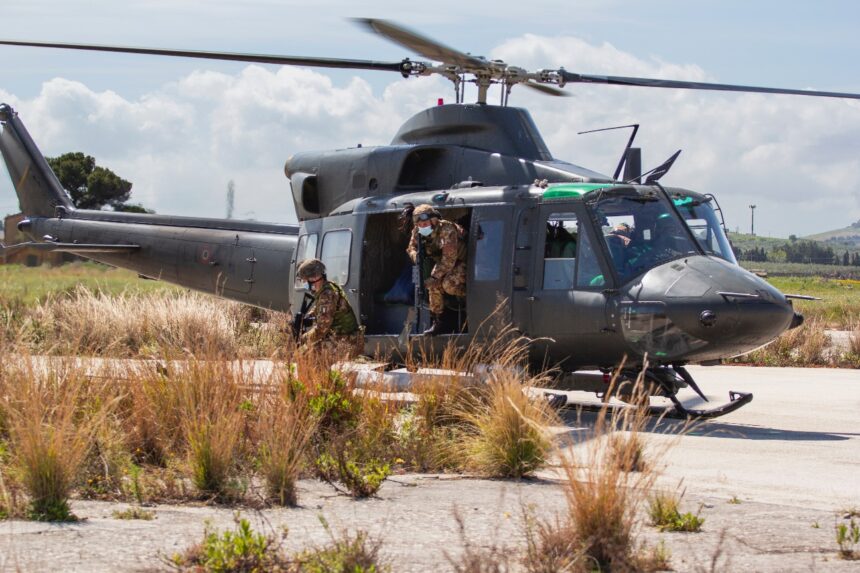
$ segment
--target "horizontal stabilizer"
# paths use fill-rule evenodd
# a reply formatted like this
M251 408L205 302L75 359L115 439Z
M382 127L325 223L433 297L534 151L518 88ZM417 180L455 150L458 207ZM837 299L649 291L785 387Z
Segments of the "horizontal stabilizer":
M79 253L83 254L88 253L127 253L134 252L140 249L140 245L130 244L94 244L62 243L46 242L42 243L32 242L27 242L7 246L0 242L0 254L11 254L17 251L27 248L43 251Z

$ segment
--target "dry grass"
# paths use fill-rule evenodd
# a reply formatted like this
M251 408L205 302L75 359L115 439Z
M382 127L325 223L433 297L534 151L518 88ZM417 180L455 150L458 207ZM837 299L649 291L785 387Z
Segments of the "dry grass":
M655 571L665 559L665 551L648 551L636 542L637 517L647 495L655 482L657 462L665 451L650 451L647 464L642 455L641 434L648 420L645 410L627 408L611 415L605 407L596 417L590 441L570 449L562 458L561 466L566 479L563 484L566 501L566 513L555 527L543 523L538 546L539 550L574 563L582 563L587 571L593 569L620 571ZM616 438L612 432L626 432L625 436L614 449L609 446ZM634 394L642 394L642 376L634 386ZM644 398L638 398L633 402L644 402ZM616 385L617 375L610 385ZM637 465L640 471L630 471Z
M29 498L31 518L42 520L59 521L74 519L68 504L70 494L95 438L114 405L103 385L88 379L80 367L72 361L64 361L47 370L39 369L31 359L18 366L5 366L0 372L0 396L3 402L1 407L8 419L12 468Z
M827 352L830 341L825 331L824 321L813 319L807 321L799 327L786 332L768 345L736 359L740 362L750 362L767 366L790 366L831 365L833 361Z
M289 347L286 315L262 310L192 292L162 292L110 295L80 287L69 292L52 295L32 308L18 309L17 316L25 325L17 338L35 351L59 354L112 356L118 357L147 356L177 357L192 355L197 357L242 356L270 356L279 354Z
M244 370L241 363L237 369L228 362L202 362L194 360L173 368L167 375L177 385L183 422L181 427L187 446L187 462L191 469L191 478L194 484L203 495L226 501L242 496L241 485L232 479L236 477L239 458L239 449L247 429L246 421L245 394L243 390Z
M256 432L260 470L265 480L268 496L278 504L292 506L297 504L296 483L306 462L309 453L311 441L316 432L318 420L313 417L306 392L294 392L290 384L292 380L288 378L279 382L275 391L260 397Z
M493 477L518 478L531 475L545 465L553 444L547 428L558 420L546 401L539 397L535 398L524 392L523 379L510 372L499 376L480 392L471 394L469 399L461 407L460 416L463 424L459 442L466 467L485 475Z

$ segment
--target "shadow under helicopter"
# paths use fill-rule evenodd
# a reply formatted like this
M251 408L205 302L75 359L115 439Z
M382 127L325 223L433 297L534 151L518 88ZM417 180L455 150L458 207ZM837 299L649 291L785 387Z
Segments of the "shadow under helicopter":
M849 440L853 438L860 437L860 433L809 431L792 430L763 426L726 423L710 421L688 422L683 420L660 418L651 418L643 421L640 432L654 434L763 441L829 442ZM571 408L559 412L561 418L568 429L557 438L570 440L573 445L581 444L598 437L602 432L595 432L595 428L599 425L599 412L587 411ZM620 418L607 414L605 419L606 431L623 431L624 425Z

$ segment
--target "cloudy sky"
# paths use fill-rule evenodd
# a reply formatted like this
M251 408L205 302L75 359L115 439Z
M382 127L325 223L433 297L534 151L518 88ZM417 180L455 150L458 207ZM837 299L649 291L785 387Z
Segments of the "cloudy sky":
M344 1L220 0L3 0L2 38L397 61L413 54L348 22L348 16L386 17L462 50L531 69L563 66L569 71L860 93L860 3L853 0L822 0L800 3L765 0L534 0L516 3L438 0L422 3L373 0L359 4ZM236 182L236 216L271 221L295 220L283 163L294 152L388 143L404 119L443 98L453 101L451 84L438 78L401 79L395 74L325 70L0 46L0 100L14 106L45 155L82 150L134 183L132 200L163 213L223 217L229 180ZM529 108L555 157L611 174L627 134L575 135L578 131L638 122L645 169L656 166L677 149L684 151L664 183L718 195L730 228L749 232L750 204L756 204L756 232L772 236L805 235L841 227L860 220L860 101L601 86L569 85L573 98L552 98L515 89L511 104ZM8 178L0 167L0 214L17 211L17 201Z

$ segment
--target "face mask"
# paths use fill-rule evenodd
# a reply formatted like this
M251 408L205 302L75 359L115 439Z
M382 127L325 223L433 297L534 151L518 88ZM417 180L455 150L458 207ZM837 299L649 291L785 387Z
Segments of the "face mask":
M433 230L432 226L427 226L429 227L418 227L418 231L420 235L426 237L432 234Z

